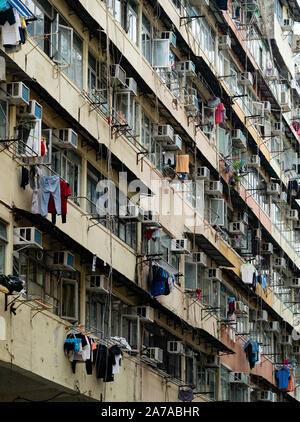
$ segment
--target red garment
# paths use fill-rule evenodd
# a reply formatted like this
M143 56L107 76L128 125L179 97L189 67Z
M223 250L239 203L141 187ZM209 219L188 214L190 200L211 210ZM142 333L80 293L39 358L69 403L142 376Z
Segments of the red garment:
M199 300L201 299L201 291L198 287L196 290L197 295Z
M69 184L60 179L61 200L61 213L63 214L67 214L67 201L69 195L70 197L71 193L71 192ZM54 201L53 195L50 193L50 198L48 206L48 212L52 214L57 214Z
M215 123L218 124L223 122L223 111L225 110L224 105L223 103L219 103L215 112Z
M44 157L46 152L46 146L44 141L41 141L41 156Z

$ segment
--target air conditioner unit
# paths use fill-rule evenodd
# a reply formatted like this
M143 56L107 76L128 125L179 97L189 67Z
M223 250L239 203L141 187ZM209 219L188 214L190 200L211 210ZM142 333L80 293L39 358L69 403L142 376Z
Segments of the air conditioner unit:
M173 138L173 142L169 141L165 143L163 143L163 147L166 151L171 150L171 151L175 150L180 151L182 150L182 139L179 135L175 134Z
M250 313L250 321L253 322L261 321L262 322L268 322L268 312L265 310L251 310Z
M287 212L286 217L288 220L292 220L297 221L299 217L298 216L298 210L292 209Z
M210 182L205 182L205 192L209 195L223 196L223 186L221 182L222 181L208 181Z
M148 306L138 306L137 309L137 313L140 318L140 320L144 322L148 322L153 323L154 321L154 310L152 307Z
M42 234L39 230L34 227L17 227L19 228L14 228L14 246L22 246L32 248L38 248L43 249L42 244Z
M150 210L141 210L140 215L140 220L144 225L148 225L154 227L160 227L159 219L159 215L158 212Z
M264 113L268 115L271 114L271 103L268 101L264 101Z
M292 31L293 27L293 23L292 19L288 18L287 19L283 19L282 26L281 24L281 29L284 31Z
M292 113L292 120L300 120L300 108L293 108Z
M173 142L174 134L174 129L169 125L156 125L154 128L154 140L164 142Z
M168 353L175 354L183 355L184 353L184 343L180 341L168 341L167 344L167 349Z
M213 280L220 281L221 283L222 279L222 273L221 269L217 268L209 268L205 270L206 278L209 280Z
M261 164L260 163L260 159L259 155L253 155L249 157L248 163L248 167L253 168L259 168Z
M114 64L110 66L111 74L111 79L114 85L120 85L125 86L126 84L126 73L124 69L118 64Z
M133 79L135 78L130 77L128 78L126 78L126 85L124 90L122 91L127 91L127 90L131 92L136 96L137 96L137 82Z
M70 148L77 149L78 143L78 134L70 128L67 128L63 129L54 129L53 131L53 135L52 140L53 144L59 146L59 147L68 149Z
M255 240L261 240L262 238L262 234L261 229L253 229L253 236Z
M128 204L125 206L121 206L120 209L119 218L126 220L139 220L141 209L138 205L132 204Z
M263 243L261 246L261 250L262 254L273 254L273 244L271 243Z
M171 252L175 253L184 254L190 254L190 251L188 247L188 239L171 239Z
M288 93L284 91L282 92L281 93L280 100L280 104L284 112L288 112L291 111L288 100Z
M20 105L25 104L29 105L29 99L30 91L28 87L22 82L11 82L13 83L8 83L3 85L3 87L6 91L6 98L9 103L15 105Z
M235 304L235 314L247 313L247 309L248 307L241 301L236 301Z
M281 122L274 122L273 124L272 122L272 126L271 133L274 135L281 135L283 131L282 124Z
M184 107L189 111L197 111L199 110L199 106L197 96L193 95L185 95L184 98Z
M203 252L196 252L192 254L192 259L194 263L196 263L201 266L206 267L207 267L207 263L208 259L206 254Z
M161 33L161 39L168 39L170 42L170 46L174 46L172 47L176 48L176 35L171 31L165 31Z
M296 34L293 34L292 37L292 52L295 53L299 53L300 51L300 35Z
M216 355L208 355L205 357L205 361L204 366L207 367L216 367L216 368L220 367L220 356Z
M286 260L283 258L275 258L273 265L274 268L285 268L286 266Z
M186 76L195 76L196 74L195 64L191 61L185 61L181 62L178 62L176 65L176 70L179 72L177 73L183 74Z
M268 183L267 186L266 193L269 195L276 195L274 196L280 195L281 188L279 184L275 183Z
M246 229L244 223L240 221L236 222L233 222L229 224L229 233L239 235L245 235L246 231Z
M75 257L71 252L67 251L52 251L47 258L47 265L50 269L55 270L66 270L66 271L70 270L75 271L74 264L75 266Z
M163 350L157 347L149 347L148 349L147 347L146 353L147 357L153 361L153 362L158 363L163 363Z
M197 170L196 175L196 179L199 180L204 180L209 181L210 179L210 170L206 167L198 167Z
M272 402L276 402L277 397L276 393L274 393L270 391L258 391L257 400L260 401Z
M21 105L18 110L18 114L21 115L21 118L34 119L42 119L42 111L43 107L35 100L30 100L28 105Z
M293 229L296 230L300 230L300 220L296 221L293 221Z
M248 86L253 85L254 81L253 78L253 74L252 76L251 72L243 72L238 74L238 83L241 85Z
M280 339L280 343L281 345L285 345L292 346L293 345L292 340L292 336L290 335L281 335Z
M247 213L245 212L236 212L238 213L234 213L233 218L234 221L236 222L240 221L246 225L248 225L249 221L249 217Z
M300 288L300 278L292 278L291 283L291 287L294 288Z
M247 149L247 142L246 138L243 133L240 129L236 129L232 131L232 143L233 147L240 149Z
M274 81L278 80L278 76L276 72L276 69L271 67L272 66L267 66L267 68L265 72L265 74L269 81Z
M101 275L87 275L86 278L86 286L87 290L91 292L108 294L109 292L109 282L108 278L104 275L103 274Z
M277 321L269 321L267 326L266 327L266 331L271 332L279 333L280 331L280 323Z
M249 383L249 379L248 375L242 372L231 372L229 375L229 381L230 383L234 383L248 385Z
M293 354L296 355L300 355L300 346L298 345L294 346L293 347Z
M219 49L223 50L227 50L231 48L231 39L229 35L221 35L223 36L219 36L219 44L218 42Z

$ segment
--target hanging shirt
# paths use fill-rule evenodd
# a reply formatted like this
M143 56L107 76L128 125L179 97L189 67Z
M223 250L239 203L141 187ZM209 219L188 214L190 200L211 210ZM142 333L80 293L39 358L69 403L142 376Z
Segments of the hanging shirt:
M277 371L276 376L279 382L279 388L282 389L288 389L289 387L289 380L291 376L291 375L288 369L284 367Z
M176 173L189 173L189 155L177 155L176 158Z
M219 103L216 110L215 115L215 123L218 124L222 123L224 121L224 117L223 113L225 108L223 103Z
M245 284L253 284L253 277L255 273L255 267L251 264L242 264L240 270L241 270L242 280Z
M115 355L115 362L117 363L113 364L112 371L113 374L118 374L120 371L121 362L122 356L120 353L119 355Z

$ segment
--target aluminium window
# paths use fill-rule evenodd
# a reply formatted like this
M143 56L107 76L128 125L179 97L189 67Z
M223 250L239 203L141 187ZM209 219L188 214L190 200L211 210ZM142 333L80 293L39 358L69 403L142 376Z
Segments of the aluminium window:
M8 242L7 237L7 225L1 221L0 222L0 273L5 273L5 268L6 250L6 246Z
M142 18L142 29L141 36L142 40L141 47L142 53L149 63L152 64L152 30L151 23L143 13Z
M81 190L81 157L77 154L70 150L59 150L53 147L52 158L52 166L53 170L67 182L70 186L71 192L71 196L76 197L80 196ZM77 200L73 201L79 204L81 202Z

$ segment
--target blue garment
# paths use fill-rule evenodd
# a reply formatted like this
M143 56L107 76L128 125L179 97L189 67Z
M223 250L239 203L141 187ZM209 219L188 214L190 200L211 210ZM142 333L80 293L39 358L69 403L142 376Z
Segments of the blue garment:
M279 381L279 388L282 389L288 389L289 387L289 380L291 375L287 368L284 368L284 367L277 371L276 376L276 377Z
M255 365L255 364L258 360L258 355L259 347L257 342L256 342L252 339L250 339L250 340L246 342L244 346L244 350L246 354L248 361L249 361L250 369L253 369Z
M0 12L4 11L10 8L10 6L7 0L0 0Z
M2 11L0 14L0 25L3 26L7 21L10 25L14 25L16 22L16 18L14 14L14 9L10 7L10 8L5 11Z
M263 275L259 275L257 278L257 280L262 286L262 287L264 290L265 291L267 286L266 279L267 278Z
M22 1L18 0L7 0L10 5L17 10L20 15L26 19L27 18L32 18L33 16L33 15L27 7Z
M41 214L44 218L48 213L48 206L50 197L50 193L52 193L54 201L57 214L61 214L61 199L60 182L60 178L57 176L42 176L41 179Z

